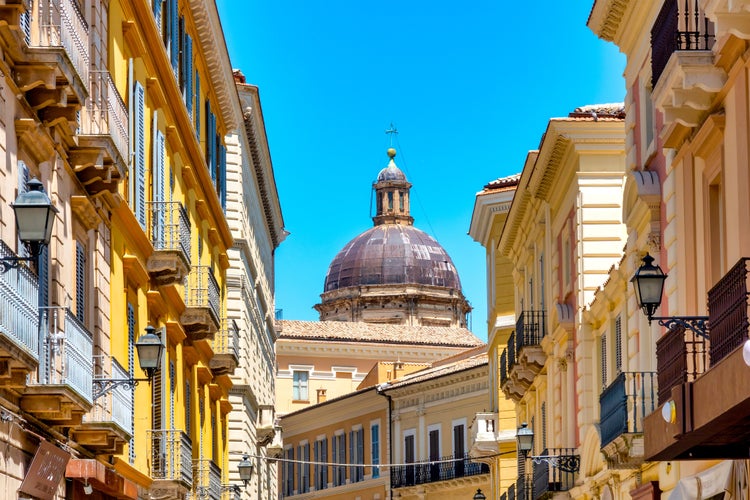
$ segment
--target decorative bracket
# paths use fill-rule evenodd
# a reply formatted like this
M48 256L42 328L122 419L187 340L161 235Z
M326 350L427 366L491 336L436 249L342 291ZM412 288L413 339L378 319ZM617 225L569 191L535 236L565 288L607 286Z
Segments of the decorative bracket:
M93 392L92 399L95 400L121 386L127 386L132 390L142 381L150 381L147 378L143 379L129 378L131 379L94 379L93 384L94 388Z
M558 456L543 455L539 456L533 456L529 458L536 464L544 462L553 467L565 472L575 473L579 471L580 467L580 457L577 455L562 455Z
M708 316L676 316L674 317L652 317L651 319L657 320L660 325L671 331L675 326L680 326L691 331L702 338L708 339Z

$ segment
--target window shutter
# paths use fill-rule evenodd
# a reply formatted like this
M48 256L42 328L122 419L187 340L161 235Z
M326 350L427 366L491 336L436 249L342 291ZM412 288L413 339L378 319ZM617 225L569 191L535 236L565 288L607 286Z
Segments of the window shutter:
M321 462L326 463L328 462L328 444L327 437L324 437L322 443L322 455L321 453L322 458ZM322 466L322 488L327 488L328 478L328 466Z
M226 209L227 197L226 155L226 148L223 144L219 144L219 153L218 157L219 167L219 179L218 192L222 208Z
M186 73L186 46L185 37L186 36L185 29L185 20L183 16L179 16L178 21L178 86L182 94L183 100L186 100L185 86L187 78Z
M170 424L172 429L177 428L175 420L175 405L174 403L176 395L176 373L174 361L170 361L169 365L170 399Z
M185 50L186 54L185 59L185 72L186 78L185 101L188 113L192 121L193 113L193 77L194 73L193 66L193 55L192 38L186 34L185 37Z
M200 105L201 100L200 93L200 79L198 71L196 69L195 76L195 125L196 137L200 143L201 120Z
M49 284L48 279L49 271L48 273L49 265L49 246L45 245L41 248L38 273L40 290L39 293L39 298L41 302L38 307L44 307L48 305L48 296Z
M140 82L135 82L134 95L135 104L134 108L135 146L135 179L134 208L136 217L144 230L146 229L145 198L145 125L145 90Z
M601 379L602 389L606 388L608 379L607 372L607 338L605 333L601 338L601 342L600 346L601 352L600 351L601 371Z
M28 184L30 176L30 173L28 168L24 161L18 159L17 163L18 167L18 195L28 192ZM27 245L19 238L17 241L17 255L20 257L29 257L30 255Z
M185 418L185 431L188 436L192 439L191 432L192 416L191 401L192 397L191 386L189 380L186 380L185 395L185 411L186 409Z
M162 30L162 0L153 0L152 6L153 10L154 17L157 25L158 31L161 32Z
M541 403L541 412L542 424L541 422L542 427L541 431L542 435L542 448L547 450L547 421L546 406L546 402Z
M75 316L81 323L85 323L86 290L86 253L85 248L80 242L76 242L76 266L75 270L76 276L76 301Z
M357 430L358 435L357 440L357 464L364 464L364 428ZM363 480L364 472L364 467L357 467L357 477L359 481Z
M621 316L617 315L615 322L615 369L617 374L621 373L622 369L622 331Z
M128 302L127 307L128 346L128 371L131 377L134 373L134 356L135 334L135 309L132 303ZM135 406L135 391L130 391L131 415L131 426L130 430L131 436L135 437L135 419L133 419ZM128 451L129 455L129 463L133 464L135 460L135 440L133 439L130 443Z
M356 435L354 430L349 431L349 463L353 464L356 463L355 447L356 445ZM354 482L356 475L356 467L354 466L349 467L349 472L350 482Z
M171 3L170 14L170 23L171 27L170 34L170 58L174 74L176 79L179 78L179 23L178 0L167 0L170 5Z
M379 437L379 426L374 424L371 428L371 462L373 465L372 469L371 474L373 478L379 478L379 467L374 466L379 464L380 460Z

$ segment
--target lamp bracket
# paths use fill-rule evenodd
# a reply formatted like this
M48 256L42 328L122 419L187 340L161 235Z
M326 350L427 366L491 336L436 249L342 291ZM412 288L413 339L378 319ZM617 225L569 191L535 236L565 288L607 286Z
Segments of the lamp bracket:
M577 455L562 455L558 456L544 455L538 456L530 456L531 460L536 464L544 462L553 467L565 472L575 473L579 471L580 467L580 457Z
M24 257L4 257L0 258L0 266L2 266L2 273L5 273L11 269L15 269L18 268L21 262L27 262L36 260L37 256L35 254L34 256Z
M145 381L150 382L150 379L146 378L131 378L127 379L93 379L93 392L92 399L95 400L121 386L128 386L132 391L139 382Z
M224 491L230 491L234 493L241 493L242 489L240 485L236 484L222 484L221 486L221 490Z
M671 330L676 326L680 326L691 331L702 338L708 339L708 329L709 325L707 316L676 316L672 317L650 317L648 321L657 320L659 325Z

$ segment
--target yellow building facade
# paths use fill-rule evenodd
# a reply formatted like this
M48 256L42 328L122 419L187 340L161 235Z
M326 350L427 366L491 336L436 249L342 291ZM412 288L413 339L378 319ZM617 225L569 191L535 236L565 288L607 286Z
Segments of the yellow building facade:
M15 465L2 472L6 497L25 494L41 498L74 498L94 494L102 498L222 498L240 494L236 472L229 473L229 427L231 376L236 364L228 346L240 336L227 314L227 276L233 239L227 220L227 134L253 135L245 122L215 3L198 0L83 2L73 0L38 0L0 5L4 83L4 160L0 233L3 263L2 360L5 375L0 386L5 442ZM48 195L55 214L49 243L28 246L16 233L12 207L40 188ZM271 173L268 213L258 229L280 235L263 243L254 265L272 267L272 259L263 257L283 240L283 224ZM155 335L162 347L156 372L144 375L138 344ZM272 268L262 273L269 328L273 330ZM238 450L259 454L252 437L238 444ZM46 483L40 481L40 463L55 463ZM265 473L261 481L275 491L275 474ZM272 385L263 404L272 408ZM265 134L251 139L255 145L265 141ZM270 162L258 167L270 172Z
M515 293L513 282L511 261L498 253L496 248L507 218L520 175L515 175L491 181L476 195L469 235L484 247L486 252L486 272L488 312L487 324L488 334L489 398L487 410L476 415L471 430L471 456L478 461L482 461L490 466L491 485L485 492L487 498L498 499L517 480L517 462L515 428L516 419L515 406L500 390L500 359L515 325Z

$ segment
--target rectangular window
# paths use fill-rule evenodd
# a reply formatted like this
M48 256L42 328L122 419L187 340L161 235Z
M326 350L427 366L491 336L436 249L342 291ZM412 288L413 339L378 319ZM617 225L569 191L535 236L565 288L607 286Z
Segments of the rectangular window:
M465 463L464 459L466 454L465 437L465 428L463 424L453 425L453 437L454 457L462 460L457 460L455 463L455 471L456 477L463 477L464 473L464 467Z
M414 463L416 459L415 448L415 438L414 434L409 434L404 436L404 462L408 464ZM411 486L415 484L415 465L406 465L405 484L407 486Z
M372 471L372 478L379 478L380 467L375 466L380 463L380 446L379 425L374 423L371 427L371 463L373 464Z
M432 462L429 467L429 476L431 481L436 481L440 480L440 433L439 429L433 429L428 431L428 459Z
M297 466L298 464L299 489L298 493L307 493L309 490L309 470L310 448L309 443L304 443L298 447L298 459Z
M328 468L324 464L328 461L327 456L327 438L317 439L314 445L314 460L316 463L314 467L314 473L315 475L314 480L315 484L314 485L316 490L326 489L328 480L327 475Z
M361 428L350 431L350 463L353 464L364 464L364 430ZM364 467L353 465L350 468L350 482L358 482L364 480Z
M294 449L290 447L285 450L285 457L286 461L284 462L282 471L283 491L284 496L290 496L294 495Z
M340 434L336 434L333 439L332 458L333 462L337 464L346 464L346 435L342 433ZM346 465L336 465L334 468L334 486L346 485Z
M293 371L293 401L309 401L308 386L308 382L309 372L305 371Z

